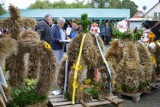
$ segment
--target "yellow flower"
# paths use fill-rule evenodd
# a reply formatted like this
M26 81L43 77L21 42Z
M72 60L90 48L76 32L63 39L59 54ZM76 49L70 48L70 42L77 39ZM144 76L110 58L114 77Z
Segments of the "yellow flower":
M90 81L92 80L89 79L85 80L86 85L87 84L90 84L92 82Z
M46 41L44 44L44 45L46 49L51 49L50 43L49 45Z
M154 40L155 36L153 32L150 32L148 36L149 41L150 40Z
M81 92L84 88L82 87L80 87Z
M151 61L154 65L156 62L155 58L152 56L151 57L150 55Z

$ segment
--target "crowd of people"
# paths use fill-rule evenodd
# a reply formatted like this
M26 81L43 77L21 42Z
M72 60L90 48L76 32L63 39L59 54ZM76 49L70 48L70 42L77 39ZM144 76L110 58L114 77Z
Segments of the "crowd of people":
M47 41L51 46L54 51L54 53L59 63L62 58L65 50L66 42L65 44L64 40L71 40L75 38L76 36L82 32L82 25L78 22L80 22L78 18L74 18L71 23L67 23L67 27L65 26L66 24L66 20L64 18L60 17L56 20L56 23L52 24L53 23L52 16L50 14L46 14L41 22L40 20L35 27L35 32L36 30L39 34L41 38L41 40ZM105 42L105 44L109 44L110 40L111 42L112 29L109 25L107 21L104 26L103 26L101 30L100 29L98 23L95 22L89 26L88 27L88 28L90 32L98 35L102 34L102 38Z
M53 25L53 19L52 15L48 14L46 14L43 19L44 20L39 21L35 27L35 29L34 29L40 36L41 40L43 40L49 43L51 46L56 57L58 62L60 62L62 58L64 53L66 50L66 44L65 40L71 40L75 38L76 36L82 32L82 25L80 24L80 20L77 18L75 18L71 21L66 21L64 18L60 17L56 20ZM88 30L92 33L97 34L95 35L99 35L103 38L102 39L106 45L110 45L109 44L111 40L112 34L112 28L107 20L102 23L102 27L100 29L99 27L99 23L95 22L88 26ZM143 34L141 40L142 42L146 42L148 39L147 35L148 35L150 31L149 26L147 23L142 23L143 30ZM8 29L2 29L0 32L0 34L6 34L8 31ZM132 32L136 32L138 29L139 28L134 28L136 29ZM116 28L118 25L117 23Z

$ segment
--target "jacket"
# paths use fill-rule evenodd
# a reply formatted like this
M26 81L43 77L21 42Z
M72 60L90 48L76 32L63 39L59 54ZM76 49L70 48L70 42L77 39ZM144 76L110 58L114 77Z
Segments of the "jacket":
M49 24L46 20L43 19L42 21L38 22L38 23L35 27L35 31L38 32L39 36L40 34L40 38L41 40L45 40L47 42L51 45L52 45L52 37L51 28Z
M53 50L61 50L63 47L63 43L60 43L59 40L63 40L62 39L59 27L55 24L56 25L52 26L52 34L53 38L52 45Z

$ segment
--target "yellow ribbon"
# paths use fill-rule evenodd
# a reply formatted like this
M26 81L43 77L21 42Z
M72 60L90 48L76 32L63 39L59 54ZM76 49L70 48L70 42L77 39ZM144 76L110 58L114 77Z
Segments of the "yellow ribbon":
M80 61L82 53L82 49L84 44L84 40L87 34L84 34L83 38L82 39L79 52L78 57L78 59L74 68L75 68L74 76L73 87L72 100L72 104L75 104L75 100L76 88L78 88L77 75L78 77L78 69L79 71L82 67L80 65Z
M74 69L78 69L76 70L78 71L82 70L82 66L80 65L77 67L74 63L73 67Z

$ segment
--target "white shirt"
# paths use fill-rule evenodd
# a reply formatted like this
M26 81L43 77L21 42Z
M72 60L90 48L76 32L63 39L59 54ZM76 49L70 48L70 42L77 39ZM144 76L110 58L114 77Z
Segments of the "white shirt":
M65 33L63 29L60 29L61 36L61 40L65 40L66 38L66 37Z
M145 31L144 29L141 39L142 42L146 42L148 39L148 34L150 33L150 29L146 29Z
M67 27L66 31L67 35L71 35L70 34L72 30L72 28L71 27Z

